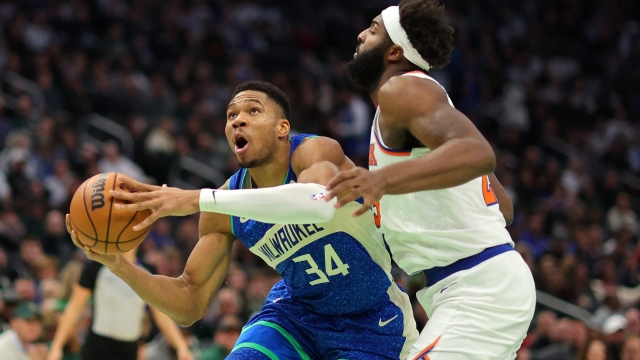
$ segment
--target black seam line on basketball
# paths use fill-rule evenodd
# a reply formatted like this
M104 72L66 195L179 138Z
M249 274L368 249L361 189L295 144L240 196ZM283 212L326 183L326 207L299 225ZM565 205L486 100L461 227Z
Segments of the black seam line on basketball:
M148 235L148 231L143 232L145 233L139 235L134 238L125 240L126 241L120 241L120 244L128 243L134 241L138 240L141 237L146 236Z
M114 199L112 195L110 201L110 205L108 221L107 227L106 238L107 242L109 239L110 224L112 212ZM115 185L116 187L117 180L119 173L115 172L115 177L113 181L113 186L112 190L115 190ZM105 253L107 253L108 249L108 243L109 242L105 243Z
M116 239L115 245L116 243L116 248L121 251L119 246L120 238L129 225L132 223L136 216L138 212L137 210L126 225L125 225Z
M126 244L131 242L134 241L138 240L140 237L148 235L146 233L141 235L140 235L134 238L125 240L126 241L120 241L120 244ZM105 242L109 244L116 244L113 242L111 242L103 240L98 240L98 242ZM92 237L91 239L93 239Z
M98 239L90 236L82 231L82 229L81 231L72 219L71 221L72 223L75 228L76 231L79 232L86 237L92 240L94 240L94 244L89 247L93 247L96 246L97 243L101 241L101 240ZM84 244L84 243L82 244L87 245L89 244Z
M88 218L91 224L93 229L94 229L95 239L96 239L100 238L98 236L97 230L95 226L89 213L89 211L86 202L86 188L88 184L88 183L85 182L84 187L82 193L83 197L82 195L85 210Z

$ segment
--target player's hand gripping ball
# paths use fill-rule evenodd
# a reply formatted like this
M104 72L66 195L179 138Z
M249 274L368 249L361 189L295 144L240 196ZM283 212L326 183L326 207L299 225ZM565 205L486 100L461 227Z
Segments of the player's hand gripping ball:
M70 209L70 221L72 229L76 231L78 240L83 244L88 245L95 253L112 255L127 252L140 244L148 234L150 226L139 231L135 231L131 228L142 221L152 213L148 210L139 211L121 210L114 208L115 203L129 203L123 200L116 199L109 194L110 190L135 192L130 187L122 183L122 179L127 175L112 172L98 174L87 180L79 187L72 199Z

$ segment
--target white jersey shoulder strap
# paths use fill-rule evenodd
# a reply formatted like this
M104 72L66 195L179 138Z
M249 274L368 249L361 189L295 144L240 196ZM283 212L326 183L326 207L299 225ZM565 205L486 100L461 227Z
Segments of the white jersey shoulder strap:
M412 71L406 73L400 76L411 76L418 77L420 78L429 80L434 82L444 90L448 100L449 104L453 107L454 107L453 103L450 98L446 90L438 81L421 71Z

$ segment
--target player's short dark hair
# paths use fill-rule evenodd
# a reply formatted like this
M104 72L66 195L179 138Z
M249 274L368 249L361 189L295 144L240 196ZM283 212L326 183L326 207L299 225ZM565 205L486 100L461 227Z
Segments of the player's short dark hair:
M258 91L266 94L268 98L276 103L281 108L281 117L288 120L290 116L290 104L288 98L283 91L273 84L264 81L254 80L251 81L247 81L237 86L233 93L232 98L236 96L239 93L245 91Z
M402 0L399 5L400 11L400 22L402 27L405 31L411 43L421 56L425 60L434 68L441 68L447 65L450 61L453 48L453 35L454 29L450 26L446 22L444 5L440 5L438 0Z

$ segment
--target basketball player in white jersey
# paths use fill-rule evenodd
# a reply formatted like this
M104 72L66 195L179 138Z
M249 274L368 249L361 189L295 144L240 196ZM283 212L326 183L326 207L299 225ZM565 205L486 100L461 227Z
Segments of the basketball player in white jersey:
M432 67L443 67L450 61L453 29L446 24L443 6L436 0L412 0L385 9L358 38L360 44L352 61L347 64L346 71L353 82L368 91L377 109L371 132L369 170L358 168L339 173L326 187L332 191L326 200L338 197L337 208L363 196L365 204L353 215L361 215L371 207L375 207L378 224L397 264L409 274L425 272L427 286L416 295L430 318L410 352L408 359L513 359L526 334L535 307L535 290L532 276L524 261L513 249L513 243L505 227L511 216L510 200L493 175L496 160L492 148L467 117L455 109L444 88L426 74Z

